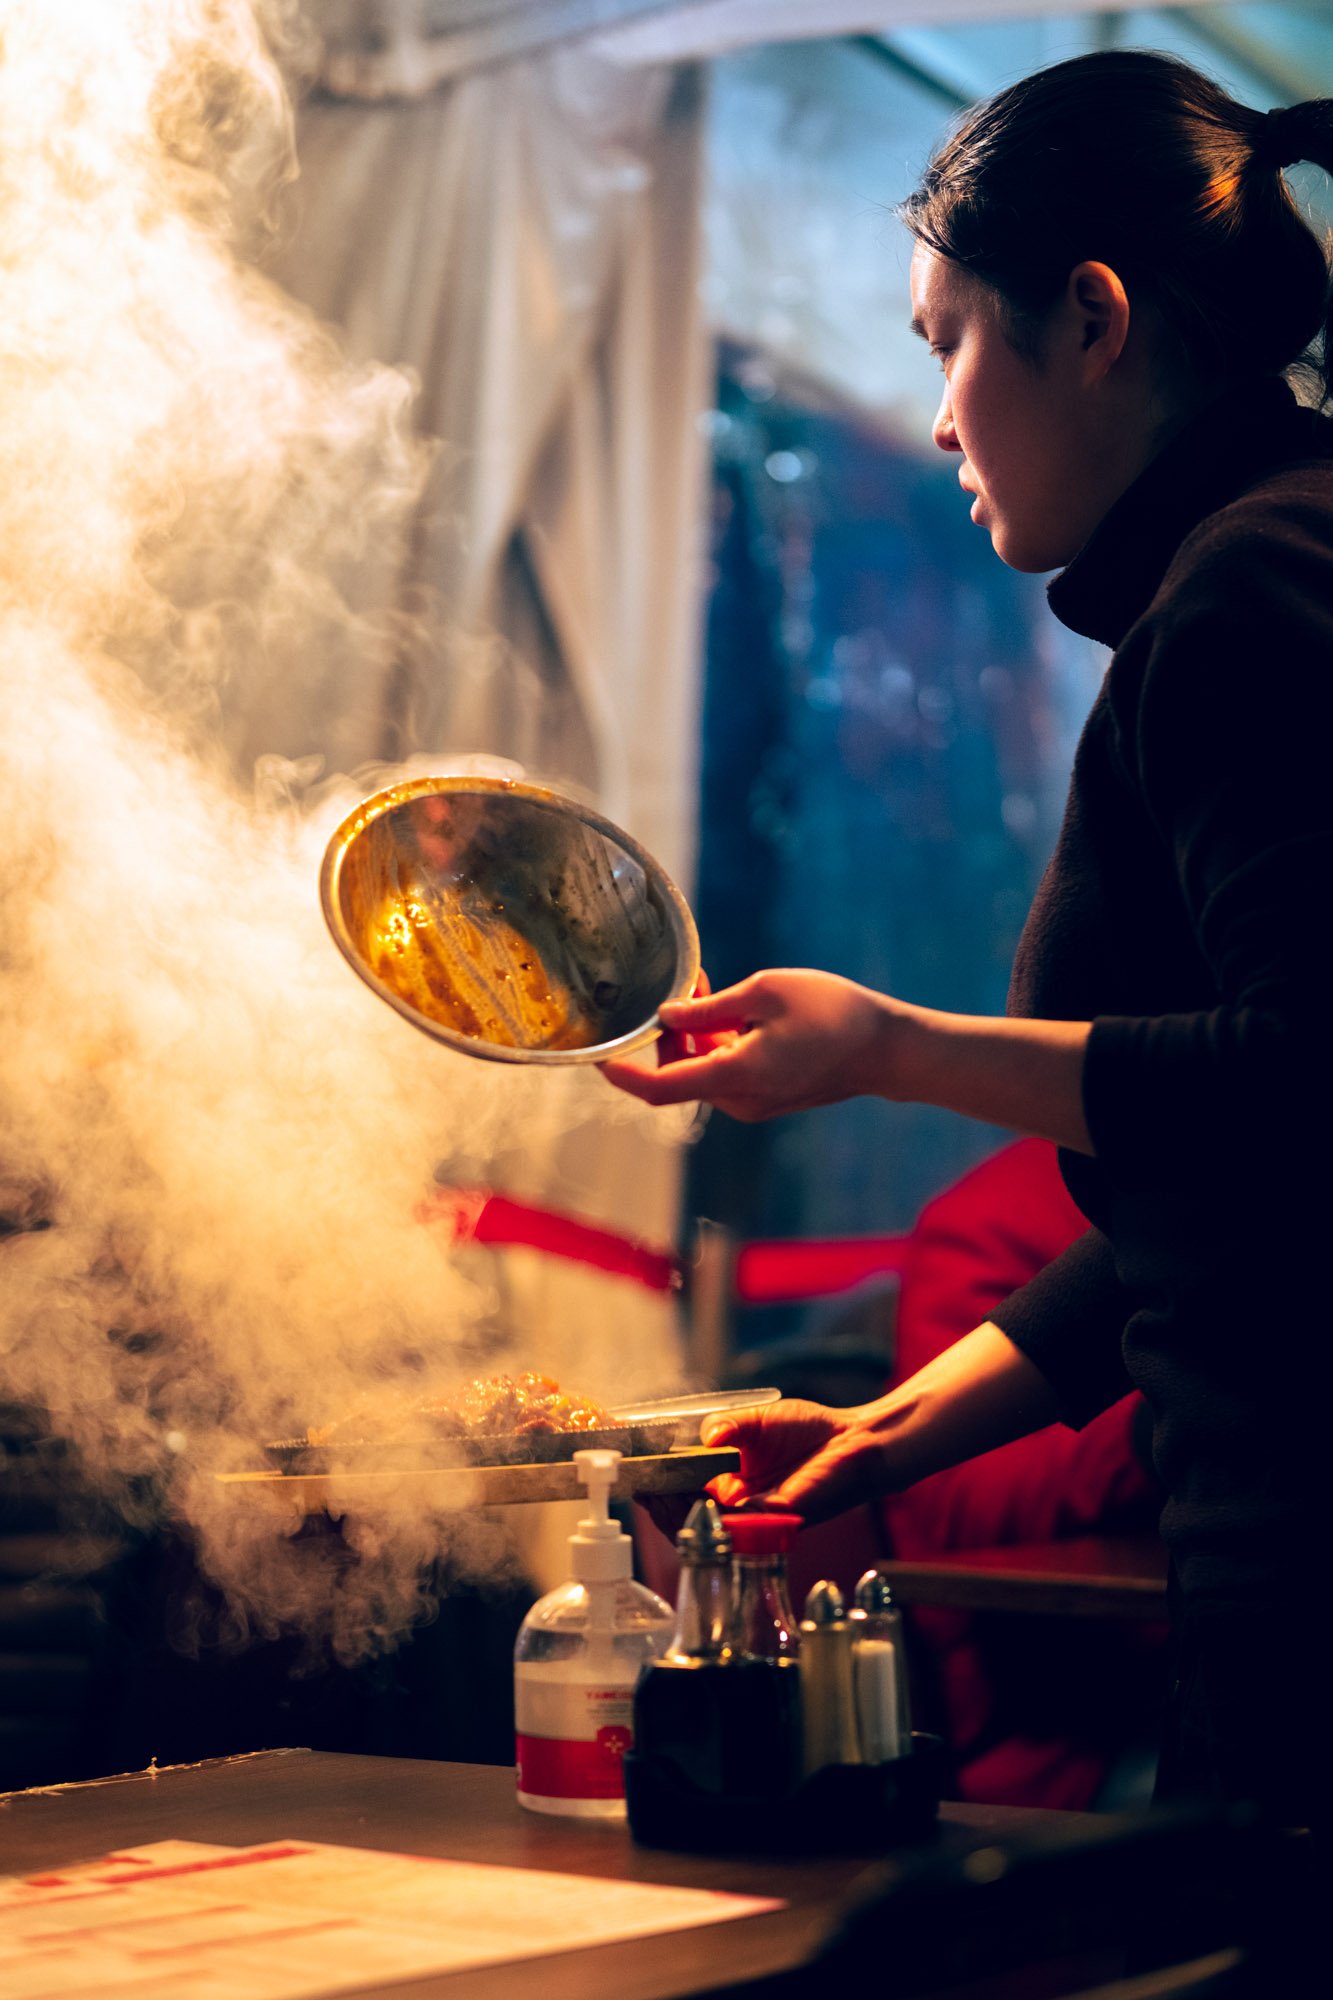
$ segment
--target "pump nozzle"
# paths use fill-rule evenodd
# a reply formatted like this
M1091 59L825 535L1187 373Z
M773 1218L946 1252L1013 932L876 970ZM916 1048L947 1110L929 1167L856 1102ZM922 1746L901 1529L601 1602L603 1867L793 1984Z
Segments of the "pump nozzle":
M616 1482L621 1454L615 1450L598 1449L575 1452L573 1461L589 1496L589 1514L578 1522L580 1539L601 1540L615 1538L622 1532L609 1515L610 1494Z
M575 1452L574 1463L589 1495L588 1511L569 1540L575 1578L585 1583L617 1581L632 1575L632 1542L610 1515L609 1506L622 1455L617 1451L600 1449Z

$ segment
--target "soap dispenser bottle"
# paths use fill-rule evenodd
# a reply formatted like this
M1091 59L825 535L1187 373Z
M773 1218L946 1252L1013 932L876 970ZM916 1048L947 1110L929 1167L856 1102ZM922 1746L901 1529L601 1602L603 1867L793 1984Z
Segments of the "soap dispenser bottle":
M674 1623L671 1606L632 1578L633 1546L608 1510L621 1456L615 1451L589 1450L575 1453L573 1461L589 1494L588 1513L569 1538L571 1581L541 1598L524 1619L515 1647L515 1698L518 1800L536 1812L591 1818L621 1818L625 1813L622 1759L632 1740L634 1688L642 1666L665 1653Z

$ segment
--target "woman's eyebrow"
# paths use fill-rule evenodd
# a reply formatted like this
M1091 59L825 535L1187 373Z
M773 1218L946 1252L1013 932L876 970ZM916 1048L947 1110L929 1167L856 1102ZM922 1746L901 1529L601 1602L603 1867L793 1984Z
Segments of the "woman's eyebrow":
M924 322L919 314L914 314L909 323L909 330L914 334L924 340L930 340Z

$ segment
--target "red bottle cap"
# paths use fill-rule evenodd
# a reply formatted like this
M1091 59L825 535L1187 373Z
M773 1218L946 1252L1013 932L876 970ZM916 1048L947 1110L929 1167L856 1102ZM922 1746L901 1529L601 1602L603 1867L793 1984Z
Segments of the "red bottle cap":
M723 1519L732 1540L734 1552L740 1556L786 1554L790 1552L800 1531L805 1525L803 1517L791 1512L747 1512L724 1514Z

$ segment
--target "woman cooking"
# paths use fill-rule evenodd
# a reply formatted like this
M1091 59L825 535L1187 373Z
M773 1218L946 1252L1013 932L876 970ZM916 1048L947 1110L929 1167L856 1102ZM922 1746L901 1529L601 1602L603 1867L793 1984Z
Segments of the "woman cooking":
M1135 1385L1151 1405L1178 1624L1179 1680L1158 1783L1162 1794L1259 1799L1283 1826L1307 1826L1327 1812L1328 1764L1320 1603L1326 1566L1324 1354L1330 1339L1326 1149L1333 1139L1327 992L1333 836L1333 424L1299 404L1283 376L1322 332L1331 287L1324 249L1295 209L1282 168L1302 159L1333 169L1333 101L1259 114L1177 60L1126 50L1083 57L1032 76L971 113L944 143L902 213L913 236L913 320L945 375L933 433L1002 561L1022 571L1058 571L1048 590L1057 618L1115 651L1079 744L1063 828L1018 947L1006 1019L971 1018L926 1009L818 971L774 970L662 1012L672 1037L659 1066L608 1065L613 1082L656 1105L699 1098L746 1120L867 1094L936 1105L1059 1142L1066 1181L1090 1226L1069 1250L930 1366L879 1401L846 1411L792 1401L742 1420L714 1420L707 1441L739 1443L743 1473L728 1498L765 1491L816 1519L1059 1419L1079 1427Z

